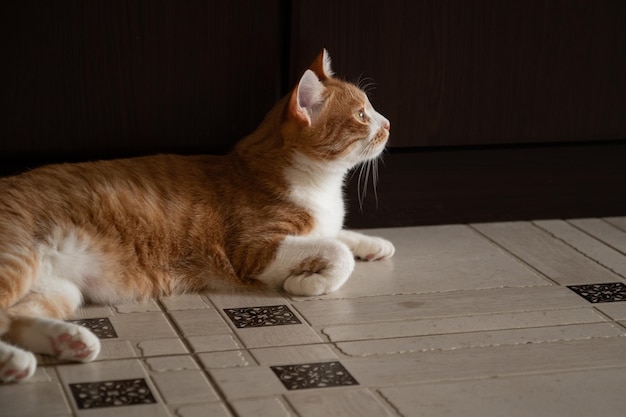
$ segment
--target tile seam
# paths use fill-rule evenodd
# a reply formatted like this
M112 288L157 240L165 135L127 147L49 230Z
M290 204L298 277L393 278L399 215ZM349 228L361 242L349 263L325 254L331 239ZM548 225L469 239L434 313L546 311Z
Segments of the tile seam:
M469 229L473 231L480 236L486 239L493 245L501 250L534 272L539 276L544 279L550 284L554 286L561 286L561 284L556 281L543 272L526 261L510 250L506 248L495 240L486 234L482 232L471 224L468 224Z
M211 374L208 369L205 368L195 352L194 352L193 347L184 335L184 334L175 321L161 299L157 299L156 302L162 310L165 317L176 333L179 339L184 345L188 352L186 355L190 357L198 367L198 368L207 379L219 400L231 415L235 416L239 415L235 411L232 405L227 398L221 387ZM146 358L142 357L141 362L147 366L149 365L145 362ZM168 405L163 399L164 407ZM151 380L152 380L152 376L148 373ZM152 381L155 386L157 385Z
M552 238L561 242L573 250L587 259L600 266L606 269L619 277L623 279L626 278L621 274L610 267L604 264L600 261L592 257L576 247L572 244L556 235L550 231L542 227L534 222L532 222L532 225L547 234ZM566 223L575 229L581 232L596 241L615 251L620 255L624 255L624 254L605 242L581 229L570 223L569 221L565 220Z
M403 336L395 336L378 338L374 339L370 338L342 340L332 340L330 335L324 332L325 328L320 330L324 336L329 337L329 343L335 344L336 343L345 343L356 342L371 341L395 339L402 339L418 337L433 337L438 336L461 335L477 333L518 330L533 329L538 329L554 327L562 327L575 326L599 324L615 324L615 321L603 315L604 321L599 320L597 321L563 324L537 325L526 327L512 327L488 329L483 330L465 331L461 331L446 333L436 333L415 335Z
M414 350L411 349L400 351L377 353L351 354L346 352L338 346L334 347L347 357L352 358L383 357L388 356L418 353L439 352L462 351L468 351L474 349L480 349L529 345L538 345L563 342L603 339L622 338L626 337L626 334L622 335L604 336L591 336L578 338L556 339L536 341L511 343L490 344L470 346L461 346L449 348L418 349Z
M391 408L394 413L399 417L406 417L406 415L402 413L398 407L384 394L380 388L372 388L373 391L377 393L378 396L382 399L384 404Z

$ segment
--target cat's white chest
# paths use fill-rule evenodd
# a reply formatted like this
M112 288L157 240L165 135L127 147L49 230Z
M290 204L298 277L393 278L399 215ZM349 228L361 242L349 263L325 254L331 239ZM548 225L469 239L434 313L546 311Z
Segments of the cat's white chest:
M336 237L343 225L345 211L342 191L344 174L340 172L330 172L323 170L317 171L312 176L311 171L303 171L299 169L291 169L286 172L286 177L291 186L290 199L295 203L309 211L313 215L315 223L313 229L309 235L313 237Z
M298 202L310 211L314 217L315 223L314 227L309 236L318 237L335 237L339 232L343 226L344 214L344 204L342 196L341 185L338 189L316 190L309 190L302 193L307 195L301 195L297 197Z

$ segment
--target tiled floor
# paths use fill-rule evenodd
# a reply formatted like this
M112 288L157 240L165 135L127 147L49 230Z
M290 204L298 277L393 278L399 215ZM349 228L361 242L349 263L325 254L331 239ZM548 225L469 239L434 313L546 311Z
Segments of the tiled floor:
M146 303L84 308L74 317L102 337L103 352L98 360L89 364L61 364L44 357L34 378L23 384L0 386L0 416L14 416L255 416L377 416L624 416L626 386L626 217L616 218L421 227L369 231L394 241L398 253L392 260L376 263L359 263L351 280L339 292L315 299L294 298L278 293L229 293L179 296Z

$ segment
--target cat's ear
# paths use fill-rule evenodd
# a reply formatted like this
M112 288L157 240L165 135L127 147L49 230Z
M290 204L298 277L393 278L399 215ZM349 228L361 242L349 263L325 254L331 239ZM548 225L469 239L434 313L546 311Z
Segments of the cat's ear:
M333 77L334 73L331 67L331 60L329 55L326 49L323 49L312 64L311 63L310 69L318 76L319 80L325 80Z
M290 97L289 108L289 113L290 117L307 126L310 126L322 103L322 94L325 88L316 75L312 70L307 70L301 78L297 86Z

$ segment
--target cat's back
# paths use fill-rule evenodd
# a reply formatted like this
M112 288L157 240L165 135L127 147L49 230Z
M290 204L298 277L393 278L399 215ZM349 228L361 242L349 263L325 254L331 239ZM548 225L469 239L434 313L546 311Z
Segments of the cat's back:
M19 218L29 222L46 223L68 221L81 224L89 222L94 223L125 219L142 218L167 215L171 217L186 210L210 197L212 187L217 173L224 170L225 158L217 156L197 156L158 155L145 157L70 164L61 164L45 166L15 176L0 178L0 219Z

